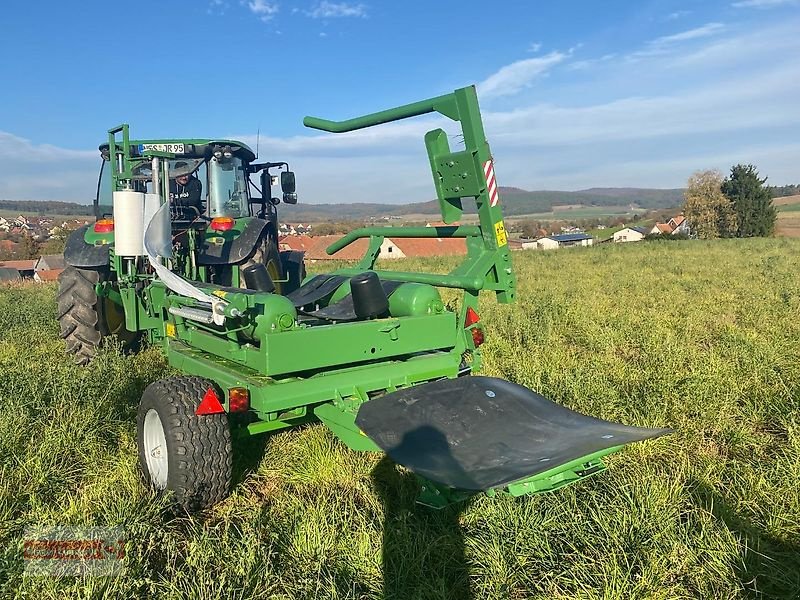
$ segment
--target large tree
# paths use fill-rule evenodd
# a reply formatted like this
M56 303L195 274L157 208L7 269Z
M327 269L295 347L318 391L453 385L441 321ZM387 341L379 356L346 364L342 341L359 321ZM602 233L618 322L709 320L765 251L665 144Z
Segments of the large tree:
M731 168L731 173L722 184L722 191L728 199L732 202L737 215L737 236L742 237L769 236L774 232L777 215L776 210L772 204L772 197L770 189L764 185L767 178L760 179L756 168L752 165L738 164Z
M721 188L723 180L722 174L717 170L696 171L688 180L683 211L684 215L693 233L700 239L710 239L722 237L732 237L736 235L737 229L736 213L731 202L722 192Z

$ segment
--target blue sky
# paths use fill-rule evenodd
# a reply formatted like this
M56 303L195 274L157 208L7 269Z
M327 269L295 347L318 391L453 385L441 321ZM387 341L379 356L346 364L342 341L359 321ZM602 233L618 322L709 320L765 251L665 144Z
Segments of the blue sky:
M297 174L300 202L405 202L429 200L434 194L422 141L423 132L436 126L453 127L433 116L338 136L303 129L301 121L306 114L341 119L444 93L476 82L500 184L531 189L580 189L596 186L680 187L696 169L717 168L725 171L736 162L754 163L775 184L800 182L800 2L796 0L541 2L518 0L492 4L464 0L454 3L298 0L139 0L133 3L56 1L8 2L0 16L0 198L90 201L100 161L96 149L108 127L128 121L136 137L234 137L254 144L259 127L261 158L289 161Z

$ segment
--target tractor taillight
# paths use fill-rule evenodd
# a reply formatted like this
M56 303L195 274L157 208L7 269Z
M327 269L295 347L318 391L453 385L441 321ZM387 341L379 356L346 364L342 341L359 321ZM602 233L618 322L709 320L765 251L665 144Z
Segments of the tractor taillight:
M484 333L481 327L478 325L480 318L476 311L472 307L468 307L465 316L465 328L471 328L470 331L473 341L474 347L476 348L483 344L485 340Z
M211 220L210 227L213 230L221 232L231 230L233 227L235 222L233 218L229 217L216 217Z
M230 388L228 391L228 413L234 413L247 412L250 406L249 397L249 391L245 388L240 388Z
M114 223L113 219L101 219L96 221L93 229L95 233L110 233L114 231Z

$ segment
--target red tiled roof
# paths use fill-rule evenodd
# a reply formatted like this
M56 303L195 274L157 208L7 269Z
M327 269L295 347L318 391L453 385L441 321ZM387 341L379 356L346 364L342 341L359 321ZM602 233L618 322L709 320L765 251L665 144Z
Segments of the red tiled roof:
M661 233L671 233L673 230L672 226L667 223L656 223L656 226Z
M342 237L341 235L312 236L313 244L307 252L306 257L312 260L359 260L363 257L369 246L369 238L364 238L358 239L338 252L331 256L326 253L326 248L331 244Z
M315 239L307 235L287 235L279 238L279 248L283 250L300 250L307 251L315 245Z
M8 261L0 261L0 267L14 268L20 271L24 271L33 270L36 262L35 260L10 260Z
M467 252L465 239L461 238L394 238L393 241L395 246L407 257L444 256L461 255L465 255Z
M685 218L683 215L679 215L675 217L670 220L675 223L675 229L679 226L684 222Z
M48 270L41 270L36 273L36 277L38 277L40 281L46 282L57 281L58 277L63 270L64 269L50 269Z

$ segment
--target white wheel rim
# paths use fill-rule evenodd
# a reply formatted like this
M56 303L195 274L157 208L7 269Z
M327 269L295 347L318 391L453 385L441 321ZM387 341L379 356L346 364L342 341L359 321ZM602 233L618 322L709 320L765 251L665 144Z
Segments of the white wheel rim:
M150 409L147 413L144 420L143 437L145 458L151 482L157 489L162 490L166 488L168 476L168 463L166 439L161 419L155 409Z

